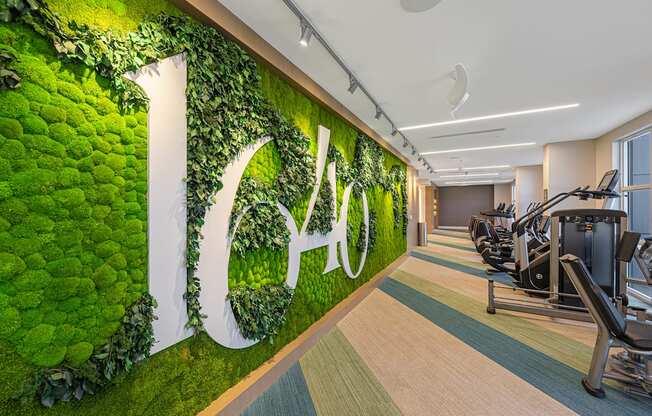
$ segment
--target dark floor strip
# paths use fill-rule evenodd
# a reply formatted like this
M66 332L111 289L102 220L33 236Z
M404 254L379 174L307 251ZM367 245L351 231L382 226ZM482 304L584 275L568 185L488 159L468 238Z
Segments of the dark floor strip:
M302 372L299 363L296 363L274 384L264 393L256 399L242 415L245 416L316 416L316 412Z
M650 402L633 398L617 390L607 387L607 399L597 399L586 393L580 384L583 374L572 368L498 331L475 320L389 277L380 284L380 289L443 329L561 403L581 415L593 416L636 415L652 415L652 406ZM541 414L546 414L546 409L541 409Z
M495 281L508 285L513 285L512 279L506 273L497 273L489 276L482 270L471 267L452 261L415 251L411 251L410 256L442 266L458 271L471 275L485 279L491 278Z
M475 253L476 251L474 248L457 244L445 242L434 240L428 240L429 243L437 245L444 246L457 249Z

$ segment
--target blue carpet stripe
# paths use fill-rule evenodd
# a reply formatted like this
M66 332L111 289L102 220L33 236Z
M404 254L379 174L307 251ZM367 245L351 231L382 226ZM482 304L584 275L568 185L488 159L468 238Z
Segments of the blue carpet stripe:
M485 279L489 279L490 278L498 282L508 285L513 285L512 279L506 273L498 273L494 274L490 277L485 274L484 270L478 269L448 260L423 253L415 251L411 251L410 256L435 264L471 275Z
M295 363L283 376L266 391L253 402L242 414L242 416L316 416L316 412L302 372L299 363Z
M383 281L379 288L405 305L511 372L566 406L580 415L595 416L633 415L650 416L652 412L652 405L647 401L636 399L607 386L607 399L597 399L586 393L580 383L583 374L572 368L498 331L475 320L389 277ZM546 414L546 409L541 409L541 414Z
M465 246L459 244L451 243L440 241L432 240L428 240L429 243L433 244L457 249L475 253L476 251L474 248Z

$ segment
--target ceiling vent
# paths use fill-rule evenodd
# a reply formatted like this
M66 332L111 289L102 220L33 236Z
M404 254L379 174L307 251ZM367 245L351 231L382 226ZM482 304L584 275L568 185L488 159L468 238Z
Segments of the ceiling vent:
M441 135L429 137L429 139L438 139L455 137L471 135L475 135L492 133L505 131L507 129L503 128L494 128L496 129L479 130L475 131L471 131L456 133Z

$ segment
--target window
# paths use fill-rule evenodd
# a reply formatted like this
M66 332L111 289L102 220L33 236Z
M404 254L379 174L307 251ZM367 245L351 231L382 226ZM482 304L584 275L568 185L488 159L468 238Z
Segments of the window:
M637 133L623 140L620 147L621 157L622 189L622 209L628 213L628 229L638 232L645 236L652 235L652 187L651 183L652 135L651 130L648 129ZM628 273L630 277L643 278L637 266L632 262L629 266Z
M624 199L623 208L628 214L630 230L646 235L651 233L652 218L650 214L651 190L650 173L651 175L652 137L650 129L623 140L622 147L622 191Z

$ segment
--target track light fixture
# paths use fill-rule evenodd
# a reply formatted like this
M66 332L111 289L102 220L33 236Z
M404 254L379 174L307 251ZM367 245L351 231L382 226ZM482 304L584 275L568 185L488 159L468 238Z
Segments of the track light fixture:
M312 28L304 21L302 21L300 25L301 32L300 37L299 44L305 47L309 45L312 35Z
M351 75L349 75L349 81L350 85L348 89L349 93L353 94L357 90L359 85L358 84L357 80Z
M375 110L375 119L379 120L384 117L391 127L391 136L394 137L400 134L399 137L403 139L403 148L407 150L411 148L412 156L418 155L416 148L408 139L396 126L394 122L387 114L368 91L354 76L353 72L336 52L313 24L311 24L308 18L299 8L294 0L282 0L287 7L298 19L300 27L300 35L299 42L303 47L307 47L313 37L326 51L349 79L349 85L348 89L349 93L354 94L358 89L369 99ZM413 3L410 7L416 7L415 4L419 3L418 7L422 7L421 2L432 2L432 5L428 5L426 8L432 7L442 0L407 0ZM422 158L424 165L432 171L430 165Z

